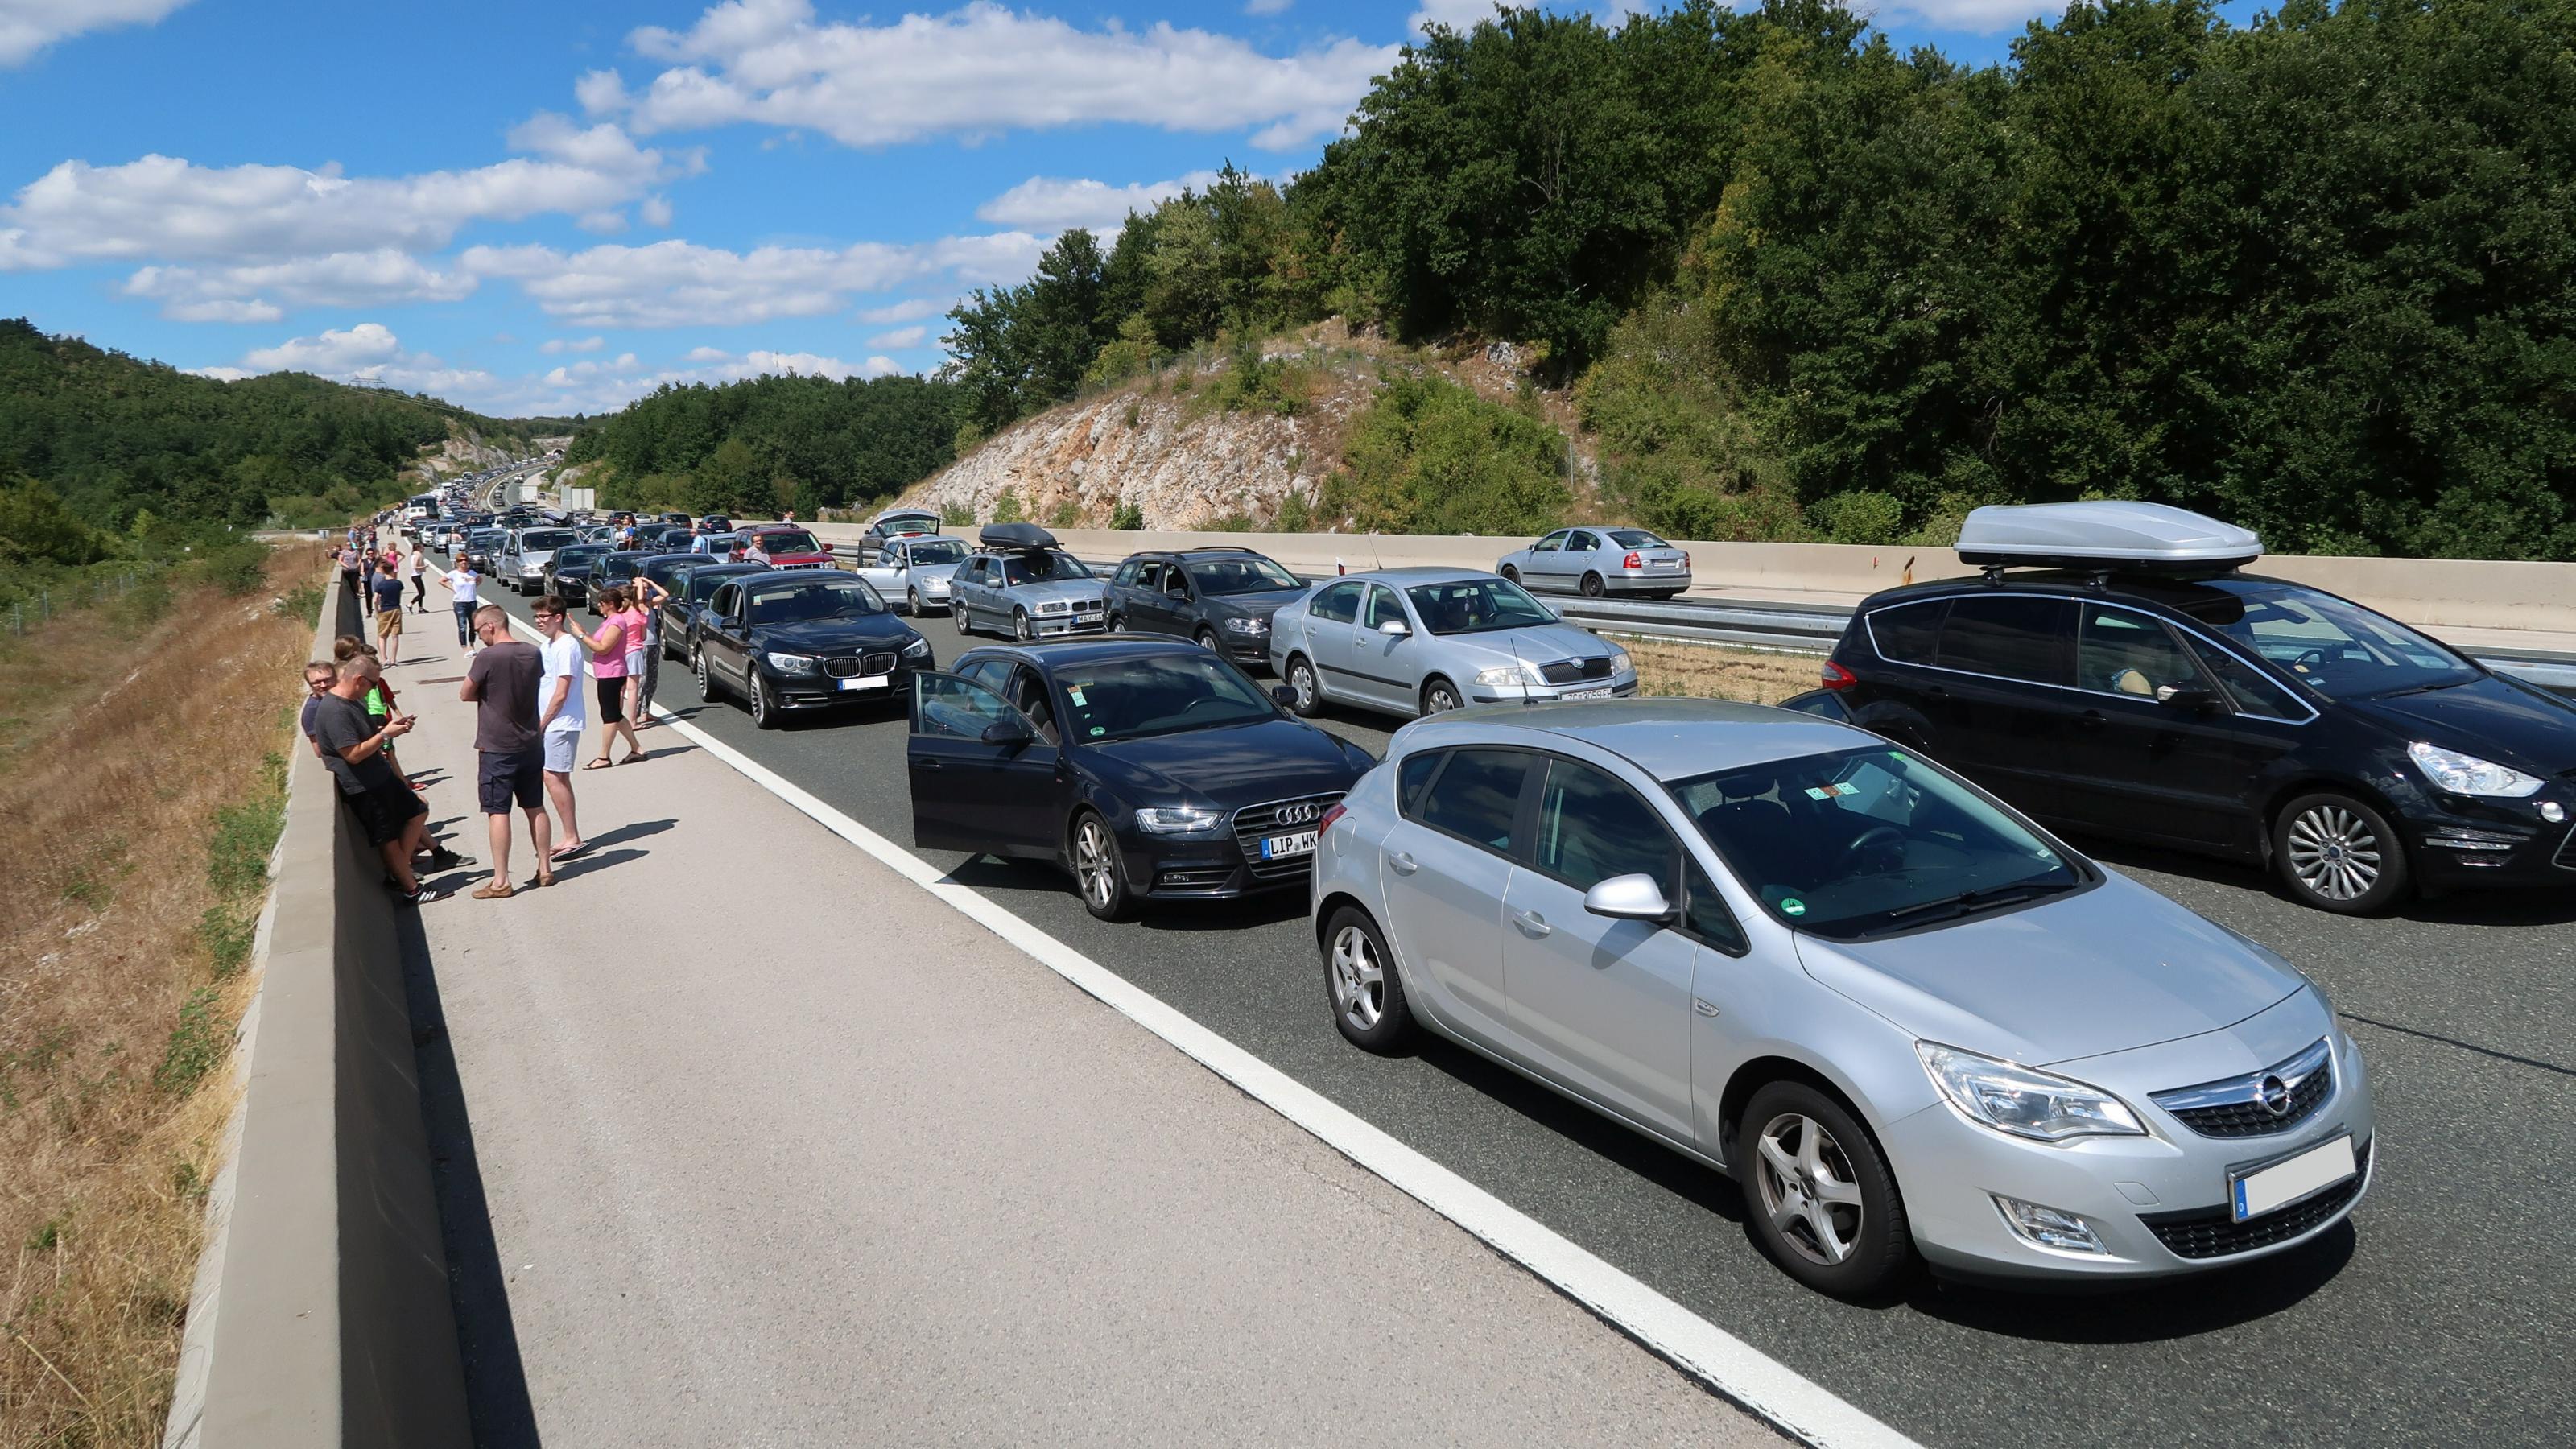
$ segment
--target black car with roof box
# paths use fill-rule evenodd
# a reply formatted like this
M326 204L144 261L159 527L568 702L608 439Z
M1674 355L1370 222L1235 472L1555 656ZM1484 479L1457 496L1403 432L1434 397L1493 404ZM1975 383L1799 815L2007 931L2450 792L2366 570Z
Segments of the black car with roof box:
M2341 914L2380 911L2413 892L2486 885L2576 886L2576 703L2493 671L2402 623L2309 585L2238 572L2262 551L2254 535L2178 509L2134 502L1977 509L1963 529L1959 553L1985 577L1909 585L1870 596L1854 614L1823 671L1833 707L1857 724L1929 753L2032 814L2073 830L2266 864L2300 902Z

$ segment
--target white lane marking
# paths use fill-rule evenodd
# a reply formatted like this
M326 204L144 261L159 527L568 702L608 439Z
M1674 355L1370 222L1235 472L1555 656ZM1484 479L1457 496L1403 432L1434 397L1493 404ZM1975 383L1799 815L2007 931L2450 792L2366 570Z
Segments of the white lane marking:
M947 879L945 872L861 824L770 768L657 705L652 711L661 721L800 812L1040 962L1352 1160L1535 1274L1653 1352L1802 1442L1836 1449L1911 1449L1912 1440L1316 1092L975 890Z

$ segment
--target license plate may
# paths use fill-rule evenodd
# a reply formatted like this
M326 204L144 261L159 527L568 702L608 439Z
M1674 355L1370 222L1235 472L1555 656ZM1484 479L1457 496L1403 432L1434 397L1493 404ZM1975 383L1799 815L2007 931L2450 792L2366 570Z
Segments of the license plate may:
M2348 1135L2330 1141L2283 1161L2249 1173L2231 1176L2231 1196L2234 1220L2241 1222L2271 1212L2356 1175L2357 1163L2352 1140Z
M889 685L889 676L876 675L844 678L838 681L841 690L848 691L883 689Z
M1595 688L1568 692L1559 697L1569 700L1585 700L1611 697L1615 691L1610 687Z
M1319 837L1319 831L1306 831L1285 836L1264 838L1260 845L1261 858L1265 861L1310 854L1316 850Z

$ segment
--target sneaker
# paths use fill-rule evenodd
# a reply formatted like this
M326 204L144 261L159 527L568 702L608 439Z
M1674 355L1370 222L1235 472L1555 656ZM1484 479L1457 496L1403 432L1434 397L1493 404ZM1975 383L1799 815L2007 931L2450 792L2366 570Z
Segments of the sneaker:
M397 892L395 899L398 905L409 907L417 907L443 899L448 892L424 885L407 893Z
M435 850L429 857L429 865L432 870L444 871L453 869L465 863L465 858L459 854L442 846Z

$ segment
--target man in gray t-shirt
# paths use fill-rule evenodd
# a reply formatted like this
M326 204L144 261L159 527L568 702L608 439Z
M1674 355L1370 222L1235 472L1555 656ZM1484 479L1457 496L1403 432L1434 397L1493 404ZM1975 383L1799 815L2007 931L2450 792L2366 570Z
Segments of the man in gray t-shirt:
M362 654L340 664L334 686L316 702L313 739L371 843L381 851L388 877L404 903L418 905L437 896L422 886L414 872L413 857L428 849L426 804L393 767L385 752L392 741L411 729L411 717L395 716L379 727L361 702L379 674L374 661ZM457 859L442 849L432 863L439 869L449 868Z
M459 698L477 704L478 795L487 820L492 861L492 879L471 893L478 899L502 899L515 894L509 870L512 807L526 811L538 865L532 886L553 884L540 726L543 663L537 648L511 638L506 613L496 606L484 605L474 613L474 627L483 648L472 659Z

